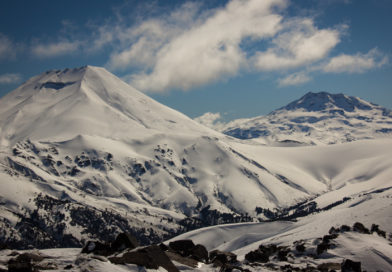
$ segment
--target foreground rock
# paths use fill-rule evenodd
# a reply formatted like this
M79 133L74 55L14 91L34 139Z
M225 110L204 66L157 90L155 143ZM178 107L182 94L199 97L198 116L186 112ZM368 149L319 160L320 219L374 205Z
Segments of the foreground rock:
M99 241L88 241L84 247L83 246L82 253L88 254L92 253L97 255L108 256L117 252L120 252L126 249L133 249L139 246L139 244L137 240L134 236L129 233L120 233L113 242L109 242L103 243Z
M113 257L109 257L110 261L115 264L137 264L135 265L143 266L148 269L157 269L161 266L169 272L175 272L179 271L178 269L172 262L166 254L162 251L160 247L156 245L152 245L138 250L126 252L122 256L118 257L117 256Z
M344 272L361 272L361 264L360 262L356 262L349 259L347 259L343 261L341 265L341 271Z

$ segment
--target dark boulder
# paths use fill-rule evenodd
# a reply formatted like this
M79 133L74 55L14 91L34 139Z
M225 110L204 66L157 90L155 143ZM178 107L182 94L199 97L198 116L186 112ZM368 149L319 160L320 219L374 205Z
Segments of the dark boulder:
M0 243L0 250L9 249L8 245L4 243Z
M375 224L372 224L370 232L372 233L375 232L380 236L384 237L385 239L386 237L386 232L380 229L379 230L379 226Z
M273 255L274 253L278 252L279 249L278 248L276 245L272 244L265 246L261 244L259 247L259 250L263 252L269 256Z
M327 243L331 240L336 239L338 236L338 234L336 233L332 234L331 234L323 236L323 242Z
M32 259L26 254L22 254L14 258L10 259L8 262L8 271L13 272L28 272L33 271Z
M358 222L356 222L353 226L353 231L360 232L358 233L370 234L370 232L362 223Z
M232 263L236 263L237 261L237 256L233 253L229 252L225 252L217 250L214 250L209 253L209 258L211 261L213 263L218 266L222 266L223 264Z
M191 250L190 255L191 257L198 261L202 262L207 263L209 259L209 255L207 250L204 245L198 244Z
M344 272L361 272L361 262L356 262L349 259L345 259L341 264L341 271Z
M81 252L82 253L90 254L91 253L98 255L107 256L113 253L109 244L105 244L98 241L88 241L86 245L83 248Z
M328 249L330 248L330 244L328 242L324 242L324 241L318 245L317 246L317 250L316 248L317 255L320 255Z
M191 252L195 246L195 245L192 240L178 240L169 243L169 248L176 252L185 257L190 255L191 253Z
M304 244L302 242L301 244L297 244L295 248L296 248L297 251L301 253L305 252L305 248L306 249Z
M262 250L257 249L257 250L252 251L248 253L245 255L245 259L250 262L254 262L267 263L269 260L269 255L264 252L260 251Z
M340 229L341 232L346 232L351 231L351 228L350 227L346 225L342 225Z
M290 251L288 248L279 248L277 256L279 261L285 261L289 260L287 258L287 256Z
M169 249L169 247L163 243L162 243L158 245L160 246L158 247L160 247L162 251L168 251Z
M341 264L340 263L326 262L328 263L323 263L318 265L317 268L319 271L324 272L330 272L340 270L341 266Z
M177 272L179 271L166 254L162 251L160 247L156 245L152 245L135 251L130 251L125 253L119 257L110 257L109 259L112 263L119 264L135 264L141 266L143 266L148 269L157 269L161 266L169 272Z
M196 268L198 267L198 261L190 257L184 257L177 253L169 251L166 251L165 253L169 258L171 260L180 263L189 267Z
M125 249L133 249L139 246L139 244L136 238L129 233L120 233L116 238L114 242L111 245L111 249L113 252L117 252L121 251Z
M331 227L329 231L329 234L334 234L338 233L340 229L339 228Z

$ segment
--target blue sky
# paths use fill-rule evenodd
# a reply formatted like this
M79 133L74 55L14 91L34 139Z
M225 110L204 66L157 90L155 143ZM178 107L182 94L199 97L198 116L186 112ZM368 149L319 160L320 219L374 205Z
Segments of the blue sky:
M392 0L303 0L299 1L277 0L140 1L100 0L69 1L31 0L2 0L0 4L0 96L4 95L32 76L48 70L87 65L102 66L159 101L192 117L197 117L207 112L218 113L225 120L263 115L296 99L309 91L324 91L357 96L392 109L392 79L391 52Z

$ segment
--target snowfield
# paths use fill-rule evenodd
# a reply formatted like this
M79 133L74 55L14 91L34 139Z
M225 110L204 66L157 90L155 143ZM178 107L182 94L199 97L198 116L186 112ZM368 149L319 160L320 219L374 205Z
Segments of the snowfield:
M89 66L83 68L50 71L29 80L17 89L0 99L0 243L19 249L65 247L79 249L41 249L40 254L50 255L60 270L71 263L75 271L144 271L134 265L114 265L106 260L80 254L80 247L88 240L110 240L122 231L132 232L144 244L156 243L168 239L190 239L211 249L234 252L242 262L248 252L257 249L261 243L292 247L294 242L302 241L312 255L321 239L332 228L361 222L367 227L376 224L389 235L392 231L392 139L389 134L390 112L365 101L348 97L311 94L279 110L269 117L269 122L277 126L295 118L311 128L309 135L279 130L273 137L256 139L237 139L205 127L182 114L158 103L125 83L102 68ZM375 234L344 232L334 239L331 248L318 259L298 255L297 262L318 265L327 260L336 264L347 258L359 260L366 271L392 271L392 251L389 238L381 238ZM181 271L217 271L212 265L201 264L193 269L176 262ZM326 131L317 130L315 121L310 116L324 120ZM5 267L10 251L0 251L0 263ZM242 268L264 271L267 267L255 268L243 261ZM350 117L350 131L339 120ZM205 226L235 222L243 222L200 228ZM241 123L240 127L245 129L248 123ZM306 120L299 113L308 115ZM342 131L330 127L341 127Z

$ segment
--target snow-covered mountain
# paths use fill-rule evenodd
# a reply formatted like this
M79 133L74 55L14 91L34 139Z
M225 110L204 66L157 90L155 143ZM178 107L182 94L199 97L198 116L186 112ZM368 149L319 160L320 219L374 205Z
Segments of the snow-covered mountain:
M48 72L33 78L0 100L0 224L1 228L0 241L15 247L28 247L81 246L86 239L110 239L121 231L131 231L144 243L155 242L193 228L214 224L290 217L319 210L350 197L390 187L392 140L359 141L342 145L288 148L264 146L252 141L238 140L200 125L182 114L162 105L136 90L102 68L88 66L82 68ZM310 204L312 199L323 196L317 205Z
M347 96L343 94L332 94L324 92L316 93L309 92L301 98L267 115L248 119L240 119L229 122L220 130L228 135L242 139L248 139L257 138L259 142L263 142L269 144L293 144L297 143L314 144L332 144L341 143L364 139L372 139L392 136L392 112L389 110L356 97Z

